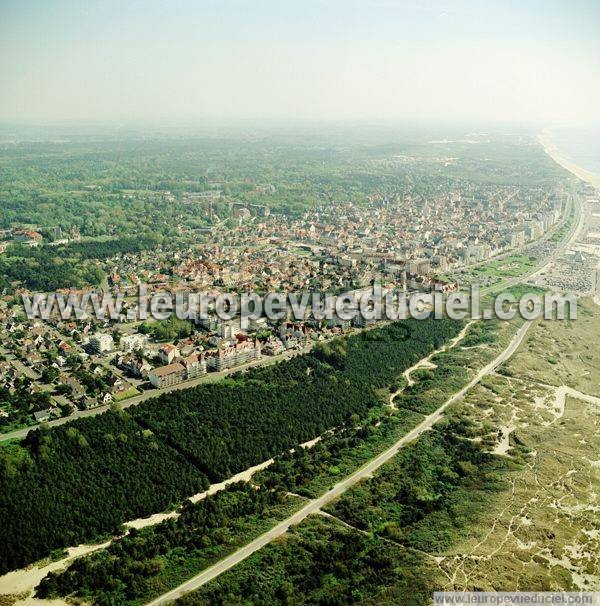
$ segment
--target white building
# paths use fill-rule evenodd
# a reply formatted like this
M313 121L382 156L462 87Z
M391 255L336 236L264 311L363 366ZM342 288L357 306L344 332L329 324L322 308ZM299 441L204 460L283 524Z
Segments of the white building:
M159 357L163 363L168 365L172 364L175 359L181 355L177 347L169 343L165 344L166 345L161 346L158 352Z
M89 343L93 350L98 353L106 353L114 350L114 341L112 336L108 334L102 333L96 333L89 338Z
M121 337L120 342L120 347L122 351L126 352L130 352L136 350L144 349L148 341L148 336L140 333L136 333Z

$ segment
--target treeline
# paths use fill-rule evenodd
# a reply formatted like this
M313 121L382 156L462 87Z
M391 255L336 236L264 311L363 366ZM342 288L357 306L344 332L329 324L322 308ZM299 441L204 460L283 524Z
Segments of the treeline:
M0 573L26 565L48 554L53 549L70 546L114 532L127 520L145 516L165 509L208 485L208 480L181 455L146 432L125 413L111 411L97 417L85 419L51 429L31 430L18 452L3 446L0 450L0 517L3 521L0 539Z
M12 290L13 283L17 282L33 291L42 292L50 292L58 289L77 288L87 285L99 285L104 275L103 271L98 267L92 267L82 264L79 260L50 255L46 251L33 255L27 251L27 256L23 257L8 253L0 258L0 291L5 289Z
M98 241L73 242L66 245L33 247L18 245L10 246L0 260L0 289L11 287L12 283L19 282L33 291L51 291L59 289L76 288L88 285L99 286L105 274L100 267L90 261L101 261L117 255L130 254L154 248L161 242L159 237L151 235L134 237Z
M255 474L252 479L253 483L263 485L274 490L280 490L311 498L315 498L332 484L363 464L378 452L414 427L422 420L422 416L409 411L397 411L392 414L387 411L378 415L370 415L369 419L359 420L359 426L351 423L357 420L353 417L350 423L326 435L317 443L308 448L297 447L276 457L271 465Z
M69 243L65 248L67 254L74 254L83 259L94 259L103 260L118 255L129 254L133 254L156 248L160 244L162 240L160 236L153 234L141 235L103 240L89 240Z
M36 596L42 598L73 595L102 606L110 606L150 597L156 592L155 586L161 582L160 574L168 578L174 573L169 567L177 568L178 560L186 558L204 558L206 566L219 550L227 548L228 544L239 540L238 534L245 522L268 514L269 509L283 502L286 498L284 493L255 487L246 483L237 483L218 493L208 496L194 504L188 502L178 517L138 531L133 529L125 536L115 541L106 549L78 559L64 572L50 573L37 588Z
M166 394L129 410L127 415L115 412L74 422L48 431L33 431L23 443L32 464L20 466L0 478L0 518L9 521L0 536L4 548L0 557L0 572L27 564L59 547L76 544L114 530L120 522L162 510L207 484L204 474L212 481L221 480L319 435L356 414L363 416L369 409L381 403L377 390L392 383L404 370L459 331L461 324L450 320L406 321L354 335L335 344L335 357L325 349L277 364L239 373L221 382Z

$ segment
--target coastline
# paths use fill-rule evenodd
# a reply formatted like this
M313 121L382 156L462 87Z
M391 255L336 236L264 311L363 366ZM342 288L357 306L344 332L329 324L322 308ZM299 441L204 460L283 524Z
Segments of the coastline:
M573 174L584 181L590 184L597 189L600 189L600 177L580 167L571 161L562 156L560 151L551 139L548 129L544 129L538 136L538 140L544 149L545 153L551 157L554 161Z

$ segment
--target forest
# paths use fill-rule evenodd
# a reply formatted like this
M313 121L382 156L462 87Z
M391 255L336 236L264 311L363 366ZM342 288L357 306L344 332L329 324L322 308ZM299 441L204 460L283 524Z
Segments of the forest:
M45 598L73 595L102 606L108 606L147 599L160 592L164 579L171 580L183 565L188 575L208 565L238 545L247 541L250 533L268 523L271 515L288 511L281 505L290 500L285 493L254 487L246 483L237 483L218 493L208 496L194 504L187 502L178 517L167 520L156 526L139 530L133 529L125 536L115 541L106 549L77 560L63 573L50 573L38 587L35 596Z
M181 455L146 432L125 413L111 411L102 415L49 429L41 429L30 432L19 449L3 444L0 450L0 517L4 522L1 532L0 572L26 565L48 554L54 549L69 546L117 532L122 522L169 508L208 485L207 479Z
M461 324L450 320L432 321L407 320L341 339L331 351L326 348L273 365L234 374L220 382L169 393L130 409L127 413L116 411L47 430L32 431L21 445L24 455L15 458L13 452L0 448L0 518L12 521L2 529L1 572L27 564L58 548L96 539L104 533L114 532L119 523L166 509L211 482L220 480L281 453L340 424L355 414L362 415L382 402L377 390L389 386L405 369L460 331Z
M128 237L96 241L74 242L60 246L46 245L39 247L29 247L21 245L10 246L4 254L0 256L0 289L12 289L13 283L17 282L33 291L47 292L65 288L75 288L87 285L99 286L104 278L104 272L101 267L88 261L105 260L118 254L136 253L146 249L155 248L161 240L155 236Z

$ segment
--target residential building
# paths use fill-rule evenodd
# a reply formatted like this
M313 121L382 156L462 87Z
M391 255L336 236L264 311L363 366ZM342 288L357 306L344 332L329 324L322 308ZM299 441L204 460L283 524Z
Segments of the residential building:
M108 334L102 333L96 333L89 338L89 343L92 349L96 352L101 354L110 352L114 350L114 341L112 336Z
M186 372L184 366L178 363L174 363L150 370L149 378L152 385L157 388L162 388L174 385L184 380Z

